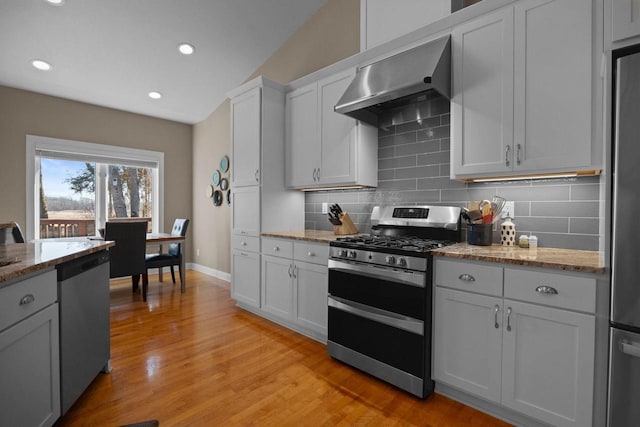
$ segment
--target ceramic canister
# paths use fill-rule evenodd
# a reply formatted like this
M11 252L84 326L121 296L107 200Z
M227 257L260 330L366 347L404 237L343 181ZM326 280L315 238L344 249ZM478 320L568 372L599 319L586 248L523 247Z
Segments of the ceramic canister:
M500 233L501 237L501 244L504 246L515 246L516 242L516 228L514 224L508 216L502 224Z

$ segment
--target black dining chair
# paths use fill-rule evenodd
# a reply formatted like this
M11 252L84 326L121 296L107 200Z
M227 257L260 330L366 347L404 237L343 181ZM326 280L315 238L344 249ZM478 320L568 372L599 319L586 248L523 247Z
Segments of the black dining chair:
M183 252L181 243L173 243L169 245L167 253L149 254L146 257L146 269L157 268L170 267L171 275L174 285L176 282L174 270L174 266L178 266L181 279L182 281L182 262ZM189 219L176 219L172 228L171 235L185 237L189 223ZM148 283L148 276L146 270L143 277Z
M0 243L25 243L24 237L21 230L19 224L12 222L8 224L0 224Z
M127 276L131 276L132 280L132 291L136 292L139 285L140 276L143 276L143 300L146 301L146 288L148 284L146 281L146 269L145 262L147 221L138 221L136 222L107 222L105 226L105 240L110 241L115 241L115 245L109 249L110 255L110 278L114 278Z

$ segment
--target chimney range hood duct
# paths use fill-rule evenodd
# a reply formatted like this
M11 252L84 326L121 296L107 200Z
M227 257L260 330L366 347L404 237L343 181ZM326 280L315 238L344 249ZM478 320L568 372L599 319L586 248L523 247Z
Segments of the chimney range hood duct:
M360 68L352 81L334 108L336 112L344 114L378 127L378 116L385 111L385 103L402 99L410 100L419 96L432 89L449 99L451 94L451 67L450 36L446 36Z

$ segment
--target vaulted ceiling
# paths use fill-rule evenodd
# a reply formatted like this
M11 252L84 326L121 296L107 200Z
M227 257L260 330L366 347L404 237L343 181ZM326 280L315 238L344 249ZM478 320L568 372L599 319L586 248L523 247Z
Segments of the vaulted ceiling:
M244 81L323 5L325 0L63 0L61 5L54 5L45 0L0 0L0 85L12 87L186 123L196 123L206 118L225 98L226 93ZM184 42L194 45L196 51L190 55L179 54L178 45ZM52 64L49 71L40 71L31 64L36 58ZM147 95L153 91L161 93L163 98L154 100Z

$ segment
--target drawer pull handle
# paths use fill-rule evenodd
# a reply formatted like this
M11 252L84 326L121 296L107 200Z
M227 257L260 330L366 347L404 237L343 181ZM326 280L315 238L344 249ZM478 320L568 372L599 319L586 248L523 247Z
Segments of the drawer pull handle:
M293 267L290 263L288 270L288 274L290 278L293 277L292 270Z
M512 311L512 309L510 306L507 310L507 331L511 331L510 319Z
M551 295L557 295L558 293L556 289L550 286L546 285L541 285L536 288L536 290L538 293Z
M308 258L309 257L311 257L315 256L315 253L314 253L310 251L310 252L307 253Z
M297 274L298 268L299 267L295 266L293 268L293 278L297 278L298 277Z
M637 343L629 342L621 342L621 350L623 353L633 357L639 357L640 359L640 346L637 345Z
M475 279L472 275L468 274L461 274L459 277L460 280L470 282L474 282L475 280Z
M274 246L273 249L276 253L278 251L281 249L277 246Z
M31 303L35 301L35 299L34 295L30 294L27 294L20 299L19 304L20 305L26 305Z
M494 308L494 326L497 330L499 328L498 317L499 309L499 305L496 304Z

